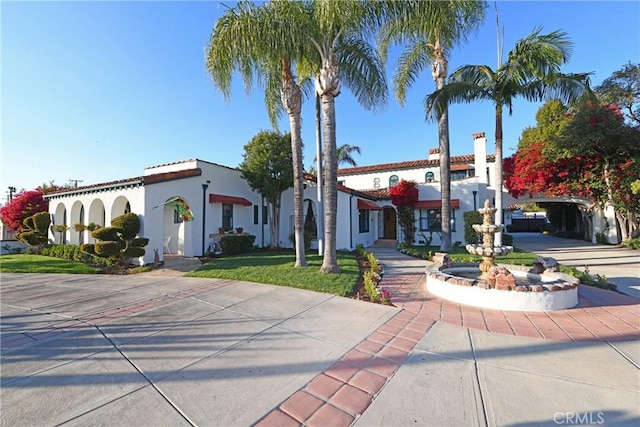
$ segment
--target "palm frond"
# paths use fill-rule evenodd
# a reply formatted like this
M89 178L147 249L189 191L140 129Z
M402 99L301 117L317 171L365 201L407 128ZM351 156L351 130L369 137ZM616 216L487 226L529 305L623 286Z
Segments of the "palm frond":
M408 90L415 82L426 68L430 68L433 56L433 47L429 44L425 42L421 43L415 42L402 51L396 63L394 72L393 83L393 90L399 104L403 105L406 99L406 95Z
M427 121L435 121L444 110L444 107L454 103L469 103L481 100L493 100L491 91L474 84L462 81L457 81L446 84L443 88L430 94L425 97L423 103L425 111L425 117Z
M337 58L341 74L346 84L362 106L368 109L378 110L386 106L388 92L384 67L374 47L356 35L350 35L341 38L340 42L336 47L335 53Z

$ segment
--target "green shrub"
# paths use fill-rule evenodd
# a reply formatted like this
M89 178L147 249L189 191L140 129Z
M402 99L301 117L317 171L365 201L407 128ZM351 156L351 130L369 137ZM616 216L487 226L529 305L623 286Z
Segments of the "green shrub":
M92 237L99 240L108 241L115 241L119 240L119 229L112 227L100 227L92 232Z
M96 255L95 250L94 244L83 244L79 247L81 251L92 255Z
M134 247L142 247L140 248L147 246L149 242L149 239L147 238L136 237L131 240L130 245Z
M137 235L140 229L140 220L137 214L133 213L129 213L122 215L115 218L111 221L111 227L119 229L121 236L123 240L130 240L134 239ZM108 239L111 240L116 240L114 239Z
M120 253L125 257L128 258L136 258L144 256L146 250L142 247L131 246L126 248Z
M596 233L595 232L596 241L598 244L605 245L609 244L608 240L605 234L600 232Z
M473 229L472 225L477 224L482 224L482 216L479 211L470 211L464 212L463 216L464 220L464 237L466 242L470 244L476 244L480 242L479 234Z
M256 236L247 234L246 235L223 235L220 240L220 244L225 255L231 255L245 253L252 251L254 243Z
M98 256L107 257L120 257L120 251L125 248L122 243L118 241L101 241L94 244L95 251Z
M48 212L40 212L24 219L23 223L24 227L21 233L16 234L16 238L22 242L34 246L42 246L48 243L48 228L51 222L51 218Z
M374 279L374 272L370 270L363 272L364 287L369 297L371 302L378 302L380 299L379 291L378 290L377 285Z
M627 241L623 242L623 246L624 246L630 249L640 249L640 238L632 238L634 239L625 240Z
M503 233L502 236L502 241L503 245L512 246L513 244L513 240L514 240L513 236L505 233Z

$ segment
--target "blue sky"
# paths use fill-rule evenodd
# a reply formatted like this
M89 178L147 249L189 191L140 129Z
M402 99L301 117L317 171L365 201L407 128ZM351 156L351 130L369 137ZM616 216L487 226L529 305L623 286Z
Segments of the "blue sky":
M144 167L196 158L234 167L242 161L243 147L258 131L272 128L265 112L260 89L247 96L238 78L228 103L210 81L204 63L204 53L213 25L229 3L211 1L67 2L1 1L1 202L5 201L7 186L30 189L53 180L58 185L82 179L81 186L143 175ZM640 62L640 1L612 2L581 1L559 2L498 1L498 8L505 37L505 56L518 39L527 36L535 27L542 26L544 31L565 30L575 44L572 58L564 72L593 72L592 83L594 87L629 61ZM386 109L375 114L360 107L346 88L336 100L338 144L358 145L363 153L354 157L360 166L425 158L429 149L437 147L437 126L424 120L423 97L435 89L429 72L410 89L405 105L401 108L391 94ZM493 106L488 103L453 105L450 110L451 155L472 154L472 133L486 132L489 153L493 153L494 129ZM450 69L466 64L497 65L495 15L491 1L483 27L465 45L451 52ZM512 154L523 129L535 124L535 114L540 105L520 101L515 104L513 115L504 117L505 155ZM314 106L311 99L303 107L304 165L310 166L315 153ZM394 58L386 65L391 75ZM288 128L287 121L281 121L281 131Z

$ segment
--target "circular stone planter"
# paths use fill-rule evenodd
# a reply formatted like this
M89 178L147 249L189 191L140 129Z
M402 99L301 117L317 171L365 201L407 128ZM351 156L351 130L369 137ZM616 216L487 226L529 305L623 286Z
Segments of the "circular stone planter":
M559 310L574 307L578 304L578 279L572 276L557 272L546 272L542 274L530 273L528 267L509 265L499 265L507 268L516 278L517 286L509 290L499 290L491 287L486 281L475 278L467 278L459 275L464 274L472 274L481 272L476 264L453 264L447 267L435 264L426 268L426 287L429 292L443 299L467 305L498 310L539 312Z

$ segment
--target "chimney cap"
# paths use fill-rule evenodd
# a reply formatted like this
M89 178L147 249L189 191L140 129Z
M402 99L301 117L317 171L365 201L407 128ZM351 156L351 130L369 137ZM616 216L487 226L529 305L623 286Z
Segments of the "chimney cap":
M478 132L480 133L476 133L472 134L474 140L479 138L483 138L485 137L485 133L483 132Z
M429 150L429 154L438 154L440 152L439 148L432 148Z

